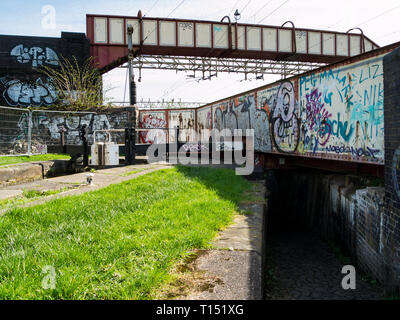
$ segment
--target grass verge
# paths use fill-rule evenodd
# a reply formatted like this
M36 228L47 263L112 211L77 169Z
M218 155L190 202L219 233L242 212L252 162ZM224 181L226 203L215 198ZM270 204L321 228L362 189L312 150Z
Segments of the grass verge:
M13 209L0 219L0 299L152 299L161 283L168 280L170 268L195 249L207 248L217 232L231 222L242 194L250 188L250 184L231 170L199 168L176 167L151 173L123 183L85 194L57 199L35 207Z
M21 156L0 156L0 166L2 165L6 165L22 163L29 162L39 161L60 160L69 160L70 156L69 155L59 154L43 154L43 155Z

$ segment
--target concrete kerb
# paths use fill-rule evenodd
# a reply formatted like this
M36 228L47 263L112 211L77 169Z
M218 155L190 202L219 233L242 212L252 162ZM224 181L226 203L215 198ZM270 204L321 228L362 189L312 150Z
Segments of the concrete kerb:
M33 162L16 164L0 166L0 187L2 187L22 183L44 179L47 176L52 173L63 173L67 172L69 160L52 160L54 161L49 161Z

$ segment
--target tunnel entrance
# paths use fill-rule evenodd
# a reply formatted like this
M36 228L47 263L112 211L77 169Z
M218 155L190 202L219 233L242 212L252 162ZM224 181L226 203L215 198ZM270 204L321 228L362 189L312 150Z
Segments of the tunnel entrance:
M335 203L345 211L346 204L344 200L346 196L351 197L358 188L363 185L370 185L371 181L362 177L354 177L307 169L298 169L287 171L272 170L267 172L267 188L270 193L269 198L265 241L266 261L264 270L265 278L265 300L365 300L382 298L382 290L375 280L369 279L366 273L357 267L357 256L353 254L351 245L355 237L350 225L346 226L347 221L335 210ZM342 274L342 268L346 265L356 265L356 290L343 290L342 281L346 274ZM344 199L337 195L344 194Z

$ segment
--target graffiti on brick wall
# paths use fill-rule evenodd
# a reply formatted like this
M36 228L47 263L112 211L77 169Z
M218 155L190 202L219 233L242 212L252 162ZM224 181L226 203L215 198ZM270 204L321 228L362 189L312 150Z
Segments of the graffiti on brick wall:
M233 110L228 110L229 108L229 101L225 101L225 102L220 103L213 106L213 128L221 131L222 130L227 127L226 126L226 121L225 123L228 114L229 114L229 118L228 122L231 123L233 122L233 127L237 129L237 120L236 115Z
M16 58L17 61L22 64L31 64L32 68L36 68L45 64L53 66L59 66L59 59L57 53L52 49L47 47L43 48L34 46L29 48L24 46L25 45L21 44L16 46L11 50L10 55Z
M226 129L234 130L239 129L243 130L250 129L254 129L254 139L255 149L259 151L267 152L271 151L271 143L269 131L269 119L267 110L258 108L256 102L255 94L241 96L213 106L214 114L214 128L219 130Z
M383 241L382 226L382 217L384 198L384 194L382 189L375 190L367 188L368 189L357 190L355 195L357 206L357 219L359 244L365 243L376 252L380 252L381 254L384 245Z
M383 161L384 154L383 142L384 130L383 107L383 77L382 56L353 65L331 69L299 78L299 91L302 139L299 148L300 153L316 153L341 154L355 158L366 157Z
M0 85L2 89L2 96L7 105L15 107L21 106L25 107L29 106L36 107L47 106L53 104L57 99L57 92L50 79L46 78L44 80L40 77L33 81L24 81L16 79L10 79L7 77L2 77L0 80Z
M202 143L187 143L182 146L182 147L184 151L189 152L196 152L209 151L209 149L207 145Z
M176 132L175 128L179 125L179 141L184 142L189 142L195 140L195 114L194 110L182 110L177 111L169 111L168 114L169 126L170 130L169 135L170 142L176 142Z
M79 130L83 125L87 125L89 128L89 140L92 141L92 136L94 131L101 130L119 129L124 127L123 122L127 119L121 114L118 115L114 114L94 114L72 115L65 114L63 115L46 113L44 112L34 112L32 118L32 135L34 140L38 140L44 144L59 144L62 134L64 134L66 144L79 145L83 142L79 137ZM21 140L26 140L28 133L28 114L24 113L20 118L18 122L18 127L21 133L16 137L14 142ZM100 140L105 139L105 133L100 132L100 133L96 135L96 140Z
M208 141L210 133L210 131L212 128L212 111L211 107L207 107L207 108L198 109L197 112L197 130L199 137L200 141Z
M284 153L292 153L296 151L300 138L300 134L299 121L297 115L297 105L295 91L292 83L288 81L284 81L280 86L277 93L274 106L271 115L271 124L272 132L271 136L278 151Z
M141 129L167 129L167 123L165 117L165 112L143 112L140 114L139 127ZM166 143L167 139L167 134L166 130L139 130L139 142L147 144L160 143Z

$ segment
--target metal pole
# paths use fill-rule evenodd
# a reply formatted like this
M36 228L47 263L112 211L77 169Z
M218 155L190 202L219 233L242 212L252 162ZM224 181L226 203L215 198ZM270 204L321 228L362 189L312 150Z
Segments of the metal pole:
M32 153L32 118L32 112L30 109L28 112L28 132L27 151L29 157Z
M129 79L130 99L130 105L132 106L136 104L136 94L134 78L132 70L132 59L134 58L133 49L133 43L132 39L133 29L132 25L129 24L127 27L127 31L128 51L128 65Z
M129 24L127 27L128 55L128 64L129 80L130 104L133 111L131 109L131 114L128 123L125 134L125 155L126 159L125 163L130 165L135 164L135 125L136 127L135 110L134 106L136 103L136 85L134 81L134 76L132 70L132 60L134 56L133 51L133 43L132 39L133 29L132 25Z

